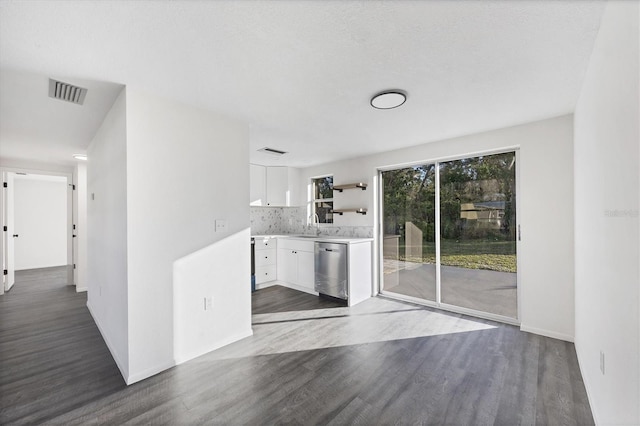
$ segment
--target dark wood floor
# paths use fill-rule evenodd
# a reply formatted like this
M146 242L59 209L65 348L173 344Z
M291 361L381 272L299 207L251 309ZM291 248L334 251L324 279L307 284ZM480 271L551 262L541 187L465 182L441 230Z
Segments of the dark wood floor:
M402 424L409 423L467 425L494 424L587 425L593 422L572 344L521 332L515 327L486 321L490 328L422 337L263 355L221 359L206 355L128 387L124 383L86 308L86 296L74 292L53 269L23 275L11 291L0 298L0 424L267 424L282 423L305 424ZM346 309L339 304L280 287L273 287L253 293L256 314L319 309ZM428 309L412 306L411 310Z

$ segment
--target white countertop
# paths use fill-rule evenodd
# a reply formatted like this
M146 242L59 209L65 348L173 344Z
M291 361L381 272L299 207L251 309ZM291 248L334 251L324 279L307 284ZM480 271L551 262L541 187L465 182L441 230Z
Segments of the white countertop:
M278 234L274 235L252 235L252 238L282 238L295 239L305 241L323 242L349 244L354 244L368 242L372 242L374 238L359 238L355 237L333 236L327 236L323 235L317 236L310 235L290 234Z

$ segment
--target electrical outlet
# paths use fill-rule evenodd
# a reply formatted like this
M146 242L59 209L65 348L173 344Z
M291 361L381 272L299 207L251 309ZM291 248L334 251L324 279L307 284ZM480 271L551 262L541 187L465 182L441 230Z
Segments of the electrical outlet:
M225 220L220 220L215 220L215 232L225 232L227 228L227 221Z
M600 369L602 374L604 375L605 373L605 355L603 351L600 351Z
M212 308L212 297L205 297L204 300L204 309L205 311L213 309Z

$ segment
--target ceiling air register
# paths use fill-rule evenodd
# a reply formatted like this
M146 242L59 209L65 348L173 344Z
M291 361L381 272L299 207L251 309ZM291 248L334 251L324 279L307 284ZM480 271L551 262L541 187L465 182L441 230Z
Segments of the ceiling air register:
M49 79L49 97L60 100L70 102L75 104L82 105L86 97L87 89L83 88L59 81L51 79Z

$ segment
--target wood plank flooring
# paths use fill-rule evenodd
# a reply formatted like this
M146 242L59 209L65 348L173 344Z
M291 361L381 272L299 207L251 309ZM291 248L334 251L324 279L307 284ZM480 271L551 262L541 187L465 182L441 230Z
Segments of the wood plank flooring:
M278 286L254 292L254 336L126 387L86 307L86 295L67 287L54 270L37 270L18 278L15 288L0 298L0 424L190 424L433 424L468 425L491 424L587 425L594 424L572 344L523 332L514 327L376 297L350 309L341 304Z

